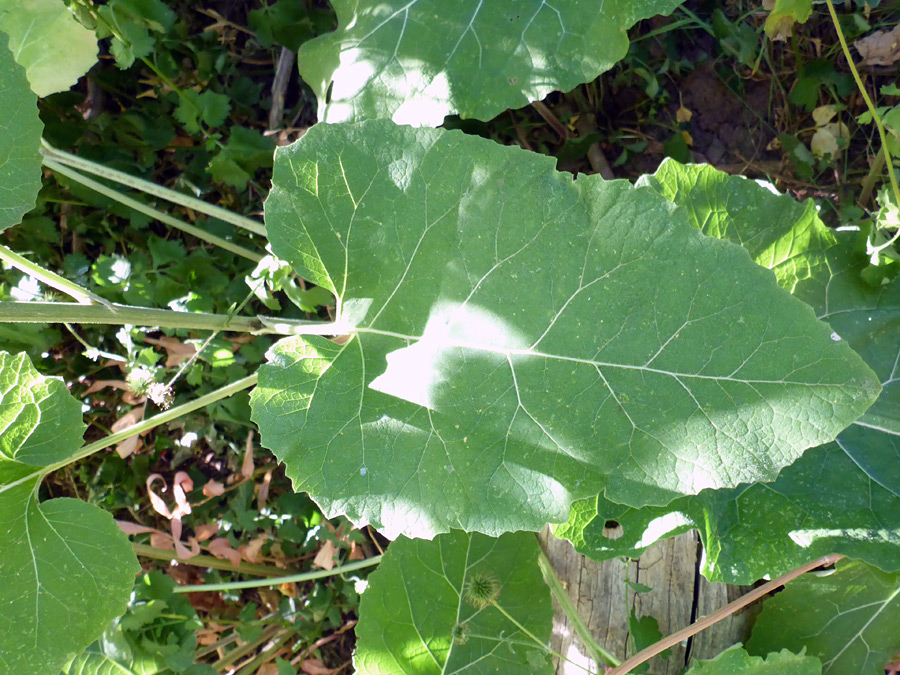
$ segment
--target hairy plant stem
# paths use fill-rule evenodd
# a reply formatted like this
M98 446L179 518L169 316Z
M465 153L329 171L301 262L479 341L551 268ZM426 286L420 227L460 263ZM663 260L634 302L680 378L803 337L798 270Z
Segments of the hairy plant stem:
M112 305L104 299L59 275L32 262L5 246L0 244L0 259L41 282L68 295L81 304L100 304L106 306Z
M639 652L614 669L608 671L608 675L625 675L644 662L722 620L762 597L780 588L801 575L820 567L832 565L845 556L837 554L831 554L812 561L793 570L751 591L713 613L700 619L686 628L674 633Z
M0 323L59 323L132 325L201 330L223 330L237 332L255 332L263 327L260 321L254 317L188 312L116 304L100 305L86 305L68 302L26 302L0 301Z
M184 593L238 590L248 588L270 587L286 583L297 583L344 574L376 565L381 562L382 556L378 555L364 560L351 562L344 565L335 567L330 570L320 570L293 575L237 582L180 586L173 590L177 593Z
M272 576L283 574L284 570L273 566L262 565L247 563L233 564L228 560L205 555L198 555L185 559L180 559L175 551L166 550L143 544L133 543L132 547L136 555L141 557L168 562L175 562L179 564L216 569L249 575Z
M558 604L574 627L575 631L588 651L591 658L597 665L604 663L609 666L618 666L622 662L606 650L594 640L588 628L579 616L575 607L562 585L545 553L541 550L538 557L538 563L544 578Z
M156 184L57 149L42 139L43 147L41 153L47 159L121 184L131 188L218 219L262 236L266 235L265 225L255 220L236 214L228 210L182 193Z
M881 153L883 151L890 183L896 204L900 205L900 185L897 177L893 159L890 153L887 142L887 133L877 109L867 91L855 64L834 7L832 0L825 0L845 57L857 86L864 100L876 126L881 143ZM900 236L900 228L891 239L875 248L869 253L877 253L892 245Z
M79 173L73 169L45 157L43 162L44 166L128 207L159 221L193 236L255 262L259 262L264 256L205 231L167 214Z

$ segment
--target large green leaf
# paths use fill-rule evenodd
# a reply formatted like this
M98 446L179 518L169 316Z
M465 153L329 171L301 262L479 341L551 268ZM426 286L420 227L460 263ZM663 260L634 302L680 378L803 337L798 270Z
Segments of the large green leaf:
M717 656L713 659L696 661L686 675L821 675L823 665L817 658L803 654L795 654L785 650L768 654L765 658L750 655L739 645L734 645Z
M826 237L806 238L807 253L798 250L793 258L794 269L809 271L809 278L782 275L779 280L815 308L817 315L831 324L835 335L859 353L876 372L885 389L873 407L838 437L835 443L810 450L773 483L742 486L733 490L707 490L697 496L677 500L664 508L634 509L613 503L602 497L575 504L567 524L556 529L556 535L571 539L579 551L597 559L639 554L657 540L697 528L706 548L704 574L713 580L748 584L766 574L776 575L826 553L837 552L860 558L887 570L900 570L900 387L896 381L900 346L900 281L874 289L859 278L867 259L853 253L854 235L845 235L831 248ZM705 210L731 220L724 235L738 241L753 241L752 220L742 219L743 214L759 212L747 204L727 198L748 181L720 176L710 182L707 169L680 167L681 177L692 171L698 183L669 183L668 196L698 213L690 204L706 202ZM801 216L794 227L789 221L794 217L785 206L783 219L767 210L766 224L779 241L801 241L810 228ZM615 540L608 538L610 519L622 527ZM705 188L735 182L733 192ZM760 198L778 203L783 200L760 192ZM704 223L703 217L694 220L697 227ZM795 226L802 235L793 237Z
M300 73L320 99L319 121L334 122L387 118L401 124L438 126L449 113L488 120L509 108L519 108L557 89L567 90L597 77L626 55L628 47L627 29L643 18L672 12L682 0L557 0L553 4L540 0L331 0L338 17L338 30L303 44L299 53Z
M804 646L808 653L822 660L824 675L883 675L886 666L900 651L900 575L884 573L859 561L844 560L838 563L836 571L828 576L806 575L790 583L784 591L766 601L746 647L750 653L762 654L779 649L799 650Z
M79 402L70 396L62 380L40 376L26 356L0 353L0 608L0 672L57 675L69 656L84 649L125 609L138 566L126 536L116 526L110 514L97 507L74 499L55 499L39 503L35 497L42 475L56 463L64 463L80 446L84 428Z
M23 70L15 62L5 34L0 33L0 200L0 232L20 222L25 213L34 208L36 198L41 186L41 159L39 151L43 126L38 117L36 96L31 92Z
M62 0L0 0L0 30L9 35L11 48L18 63L25 67L28 79L34 92L41 97L67 90L96 63L98 52L97 41L93 32L79 24Z
M362 596L354 664L358 672L367 675L467 673L503 673L507 675L553 672L546 647L549 643L553 613L549 590L543 582L537 562L539 547L533 534L512 532L497 539L455 531L430 541L401 538L390 545L378 570L369 577L369 587ZM494 597L496 606L485 601Z
M659 504L705 489L773 478L808 447L827 441L868 407L880 388L868 368L802 304L777 287L771 274L752 263L743 249L699 234L685 216L648 189L588 176L575 182L554 170L554 160L459 133L401 127L381 121L353 126L320 125L277 156L272 191L266 205L267 228L274 253L308 279L337 294L337 325L323 330L349 335L341 344L313 336L286 338L272 349L251 403L265 445L283 460L297 490L309 491L325 510L380 527L389 535L429 536L453 528L496 534L566 519L571 501L605 489L608 498L634 505Z

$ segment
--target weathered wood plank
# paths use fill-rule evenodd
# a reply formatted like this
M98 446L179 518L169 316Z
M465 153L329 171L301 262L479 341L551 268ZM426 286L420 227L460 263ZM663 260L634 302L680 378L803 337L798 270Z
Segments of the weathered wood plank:
M667 635L687 626L699 617L708 614L743 594L747 588L709 583L699 575L700 549L697 533L690 533L664 541L651 548L638 560L616 559L598 563L578 554L568 541L555 539L546 528L540 538L548 558L584 622L598 643L622 660L635 651L628 630L628 617L633 608L637 617L649 615L657 619L662 634ZM710 658L732 644L746 639L754 613L745 611L720 623L674 649L667 659L654 658L649 662L650 672L656 675L677 675L694 658ZM561 675L582 675L586 672L596 672L586 650L566 616L554 602L555 613L551 648L566 658L556 663L556 674ZM626 585L626 580L649 586L651 591L637 594Z

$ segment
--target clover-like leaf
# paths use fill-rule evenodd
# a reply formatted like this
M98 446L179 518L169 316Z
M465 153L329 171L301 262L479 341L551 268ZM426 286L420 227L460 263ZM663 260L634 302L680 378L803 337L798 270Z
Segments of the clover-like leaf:
M900 574L888 574L858 561L844 560L838 562L834 573L824 576L807 574L791 582L784 591L766 601L753 629L747 648L751 654L762 654L779 649L798 650L804 646L809 654L822 660L822 675L883 675L888 664L900 650Z
M41 186L41 159L39 151L43 126L38 116L37 99L30 89L23 69L16 63L8 46L7 36L0 31L0 192L0 232L20 222L24 214L34 208L36 198Z
M704 573L710 580L748 584L765 575L777 575L832 551L863 559L886 570L900 571L900 386L897 367L900 362L900 281L874 288L859 277L867 258L853 253L854 236L814 235L800 205L793 212L783 198L761 191L757 197L772 204L755 206L733 196L753 184L738 178L711 175L708 168L684 167L668 172L666 195L689 208L695 227L718 221L715 232L732 240L745 242L756 259L791 273L779 275L779 281L812 306L819 317L832 325L834 338L850 345L874 370L885 388L875 404L832 443L808 451L795 463L783 470L775 482L700 492L699 496L677 499L665 507L629 508L600 497L575 504L568 523L555 529L557 535L571 540L579 551L597 559L638 555L657 540L697 528L705 545ZM789 268L777 257L767 259L758 253L773 247L756 235L757 214L765 214L765 230L773 241L793 243ZM608 538L610 520L621 526L617 540ZM821 223L814 222L813 232L825 229ZM691 173L698 181L685 179Z
M0 353L0 608L0 672L57 675L67 659L96 639L112 619L124 612L138 566L127 538L103 509L74 499L60 498L39 503L35 496L41 477L59 463L64 463L80 446L84 427L79 403L68 392L62 380L40 376L26 356Z
M0 0L0 30L10 36L10 46L16 57L16 61L26 69L28 79L34 92L41 97L70 89L96 62L98 53L97 41L94 33L80 24L61 0Z
M509 533L497 539L454 531L429 541L401 538L390 545L378 570L369 577L369 587L362 596L354 662L357 672L367 675L421 675L460 672L501 672L508 675L552 673L548 649L553 613L549 590L543 581L537 562L540 547L532 533Z
M286 338L272 349L251 403L265 445L283 460L297 490L306 490L327 510L396 534L427 537L454 528L497 534L566 519L571 501L605 490L608 498L633 505L664 504L679 496L750 481L771 480L808 447L826 442L870 405L880 388L869 370L844 342L834 341L810 309L777 287L771 273L754 265L743 249L702 235L689 225L687 216L648 189L588 176L575 182L554 170L554 160L459 133L401 127L381 121L352 126L320 125L276 157L274 187L265 207L272 252L337 298L337 323L323 331L347 336L338 343L313 336Z
M738 644L727 649L712 659L696 661L686 675L821 675L822 665L818 659L803 653L795 654L787 650L770 653L765 658L758 656L751 656Z
M597 77L626 55L629 45L626 30L641 19L672 12L683 0L605 0L600 2L573 0L452 0L332 0L338 19L338 30L305 43L299 53L300 73L318 96L320 121L336 122L386 118L401 124L438 126L447 114L458 113L462 116L488 120L509 108L519 108L557 89L567 90Z

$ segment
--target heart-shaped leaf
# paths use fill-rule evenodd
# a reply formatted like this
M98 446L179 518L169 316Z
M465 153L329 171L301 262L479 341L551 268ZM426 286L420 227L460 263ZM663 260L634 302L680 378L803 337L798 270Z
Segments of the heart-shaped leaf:
M705 490L695 497L680 498L663 508L632 509L600 497L575 504L568 523L555 529L557 535L571 540L579 551L597 559L639 555L649 546L661 539L697 528L705 544L704 573L710 580L747 584L767 575L777 575L832 551L863 559L886 570L900 570L900 396L897 367L900 357L900 282L874 288L859 278L867 258L853 253L853 234L837 239L816 219L810 224L804 206L790 207L790 198L774 195L749 181L726 176L707 167L679 167L670 163L658 172L655 184L667 197L689 208L694 226L745 244L760 263L774 265L781 283L812 305L818 316L832 325L834 338L850 345L874 370L885 388L875 404L832 443L806 452L797 462L783 470L775 482L722 490ZM621 526L617 540L608 538L610 520ZM764 253L773 249L792 251L787 259ZM771 241L758 238L765 233Z
M305 43L299 53L300 74L314 90L320 103L319 120L329 122L356 121L386 117L400 124L439 126L448 113L488 120L509 108L523 107L557 89L565 91L597 77L626 55L628 47L627 29L643 18L672 12L683 0L557 0L551 4L543 0L350 0L332 0L338 19L338 30Z
M25 355L0 354L0 557L0 672L57 675L69 656L82 650L98 636L112 619L124 612L138 566L129 542L108 513L95 506L73 499L54 499L39 503L35 496L42 477L58 463L64 464L80 446L84 428L79 402L72 397L61 380L41 376Z
M548 650L553 613L549 590L542 580L537 561L539 546L533 533L509 533L497 539L455 531L430 541L401 538L390 545L378 570L369 577L369 587L362 596L354 664L359 674L418 675L464 672L501 672L508 675L552 673Z
M554 170L552 159L454 132L406 128L379 121L353 126L321 125L277 155L273 190L266 204L267 227L274 253L337 298L337 322L324 330L348 336L338 343L314 336L287 338L272 349L251 403L264 443L284 462L297 490L307 490L325 509L383 529L389 535L430 536L454 528L497 534L566 519L571 501L605 489L608 498L633 505L660 504L708 488L771 479L810 446L826 442L868 407L880 389L872 373L804 304L792 298L739 247L703 236L689 225L686 215L649 190L588 175L575 182Z

